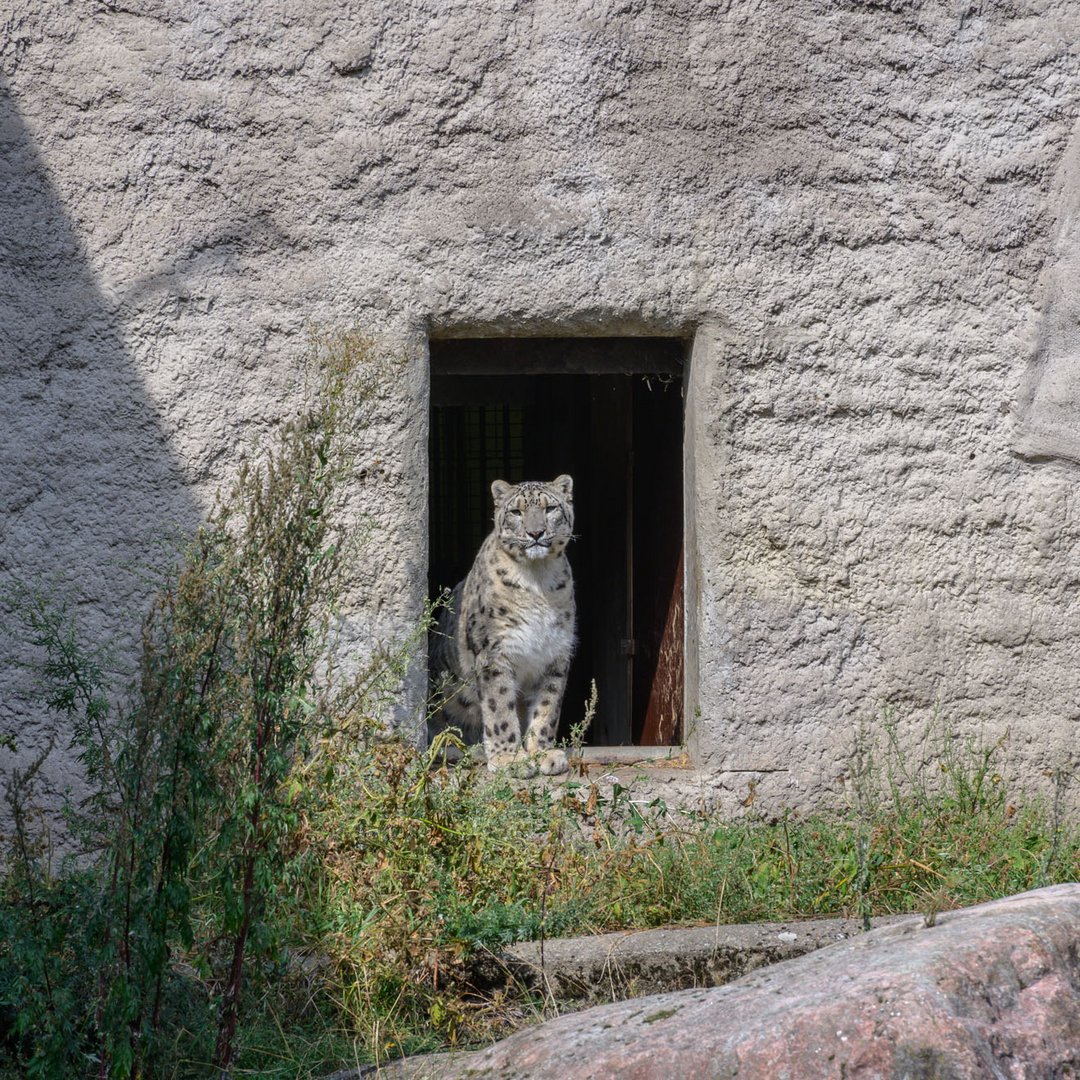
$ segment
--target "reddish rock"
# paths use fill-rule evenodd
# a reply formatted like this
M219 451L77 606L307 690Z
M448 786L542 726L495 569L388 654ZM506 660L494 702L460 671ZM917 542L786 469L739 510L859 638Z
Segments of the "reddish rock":
M471 1078L550 1078L556 1080L663 1078L737 1078L741 1080L814 1080L818 1078L913 1080L987 1078L1046 1080L1080 1076L1080 886L1067 884L940 916L931 928L918 917L769 968L722 987L663 994L590 1009L526 1030L480 1053L456 1060L454 1074Z

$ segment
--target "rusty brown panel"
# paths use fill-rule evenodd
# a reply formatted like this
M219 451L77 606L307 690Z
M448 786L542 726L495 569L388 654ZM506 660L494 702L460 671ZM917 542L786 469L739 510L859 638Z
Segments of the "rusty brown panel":
M655 746L673 746L680 738L683 710L684 664L684 640L683 635L684 613L683 558L681 550L669 603L654 676L650 690L640 745Z

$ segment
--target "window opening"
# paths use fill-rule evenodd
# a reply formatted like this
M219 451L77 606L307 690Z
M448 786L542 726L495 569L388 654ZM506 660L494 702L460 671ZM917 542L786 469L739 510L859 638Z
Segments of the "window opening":
M566 471L575 479L575 541L569 549L577 599L579 644L569 678L560 735L581 717L591 679L598 681L599 708L587 741L594 745L673 745L682 739L683 679L683 381L685 342L668 338L582 339L471 339L431 340L431 369L429 590L433 596L463 578L492 524L491 481L549 480Z

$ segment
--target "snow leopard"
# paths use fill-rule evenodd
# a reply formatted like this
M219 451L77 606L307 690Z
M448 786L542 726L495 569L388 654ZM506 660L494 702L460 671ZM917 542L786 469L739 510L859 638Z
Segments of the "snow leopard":
M454 588L449 605L441 612L431 643L430 663L433 679L433 704L441 705L432 728L458 727L468 742L482 741L489 771L512 765L517 775L558 774L569 770L565 751L554 747L558 719L576 639L574 586L566 549L573 535L573 479L565 473L549 483L530 481L512 485L502 480L493 481L494 528L483 542L467 576Z

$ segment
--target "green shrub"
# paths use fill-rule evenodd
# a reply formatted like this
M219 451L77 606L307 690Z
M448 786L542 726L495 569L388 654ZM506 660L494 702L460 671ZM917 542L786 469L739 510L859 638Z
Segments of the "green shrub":
M169 1071L179 1035L167 1022L181 993L198 986L201 1016L183 1032L197 1043L213 1030L213 1047L191 1048L220 1072L232 1064L245 982L256 986L281 950L288 923L278 895L291 887L298 865L296 836L301 818L293 777L318 740L356 707L371 703L375 673L347 682L336 695L315 684L316 671L325 666L333 606L344 585L348 547L337 504L353 420L386 375L363 340L347 335L317 343L306 405L280 428L275 442L255 465L242 464L235 483L185 550L178 568L166 575L144 624L139 682L129 694L115 694L63 611L29 588L12 594L28 636L41 652L46 704L64 718L92 795L68 816L81 855L56 871L31 834L29 797L36 768L14 773L6 791L15 827L5 887L6 944L0 956L0 980L17 1056L30 1075L150 1076Z

